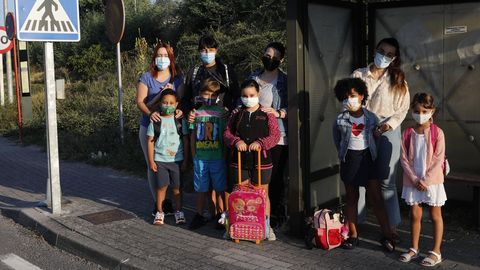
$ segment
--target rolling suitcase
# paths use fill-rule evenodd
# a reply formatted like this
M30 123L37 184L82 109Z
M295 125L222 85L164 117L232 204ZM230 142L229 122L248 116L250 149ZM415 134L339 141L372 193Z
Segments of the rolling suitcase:
M238 151L238 183L234 188L228 199L229 219L229 234L231 239L238 243L241 240L253 241L257 244L266 238L265 220L266 192L261 187L261 149L258 152L258 186L256 187L251 184L242 184L241 175L241 153Z

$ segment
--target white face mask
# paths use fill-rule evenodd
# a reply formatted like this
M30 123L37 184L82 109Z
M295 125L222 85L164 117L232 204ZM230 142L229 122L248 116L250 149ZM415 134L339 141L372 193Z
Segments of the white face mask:
M259 97L253 97L249 98L243 97L241 98L242 102L245 106L250 108L255 106L259 104Z
M412 113L412 117L417 123L421 125L427 122L431 119L432 115L432 112L428 112L430 113L424 114Z
M390 58L381 54L377 52L375 55L374 62L375 66L379 68L386 68L393 62L393 58Z
M350 98L346 99L342 102L343 106L343 110L349 110L349 107L355 111L359 109L361 105L357 97L353 97L355 98Z

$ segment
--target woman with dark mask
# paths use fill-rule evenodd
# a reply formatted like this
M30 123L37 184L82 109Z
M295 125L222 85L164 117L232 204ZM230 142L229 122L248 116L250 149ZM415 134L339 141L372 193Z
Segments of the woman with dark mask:
M376 169L377 177L383 181L381 187L385 204L396 243L400 242L396 231L396 227L401 221L396 183L396 179L400 154L401 132L401 124L405 118L409 109L410 101L408 86L405 80L405 75L401 68L401 62L400 47L398 41L394 38L386 38L377 43L374 60L368 67L358 69L353 72L352 77L361 78L367 85L368 89L368 93L370 97L366 104L366 108L375 114L380 120L376 133L378 137L378 156L376 164ZM365 189L360 189L360 197L358 203L359 215L358 219L359 223L365 219Z
M254 79L260 86L260 102L263 111L274 114L278 121L278 125L281 133L281 138L277 145L271 149L273 168L269 190L272 214L271 219L271 227L278 227L287 221L285 190L287 186L285 174L285 168L287 167L288 155L287 124L287 109L288 105L287 92L287 74L278 67L283 63L286 49L280 42L272 42L266 46L262 57L263 69L257 71L250 75L250 79Z

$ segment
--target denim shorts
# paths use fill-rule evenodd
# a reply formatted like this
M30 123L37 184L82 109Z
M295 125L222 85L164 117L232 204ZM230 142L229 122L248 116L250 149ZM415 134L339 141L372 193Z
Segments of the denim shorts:
M194 164L194 188L196 192L208 192L212 188L216 191L221 192L225 191L227 186L226 179L226 167L225 160L200 160L195 158L193 162Z

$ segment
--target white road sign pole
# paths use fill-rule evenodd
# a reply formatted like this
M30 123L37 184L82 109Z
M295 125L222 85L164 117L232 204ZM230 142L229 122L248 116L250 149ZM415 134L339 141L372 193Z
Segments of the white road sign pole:
M13 96L13 91L12 72L12 68L11 53L10 51L6 53L6 68L7 82L7 86L9 103L12 104L14 99ZM8 0L4 0L4 16L5 18L8 12Z
M50 202L51 209L53 214L61 214L61 190L60 185L59 162L58 142L57 133L56 97L55 80L54 59L53 42L45 42L44 49L45 80L46 96L46 104L47 132L48 164L49 176Z
M121 57L120 42L118 42L117 45L117 63L118 83L118 102L119 114L120 132L121 142L123 145L124 141L124 126L123 105L123 97L122 80L122 76Z
M5 105L5 95L4 86L3 61L3 54L0 54L0 105L3 106Z

